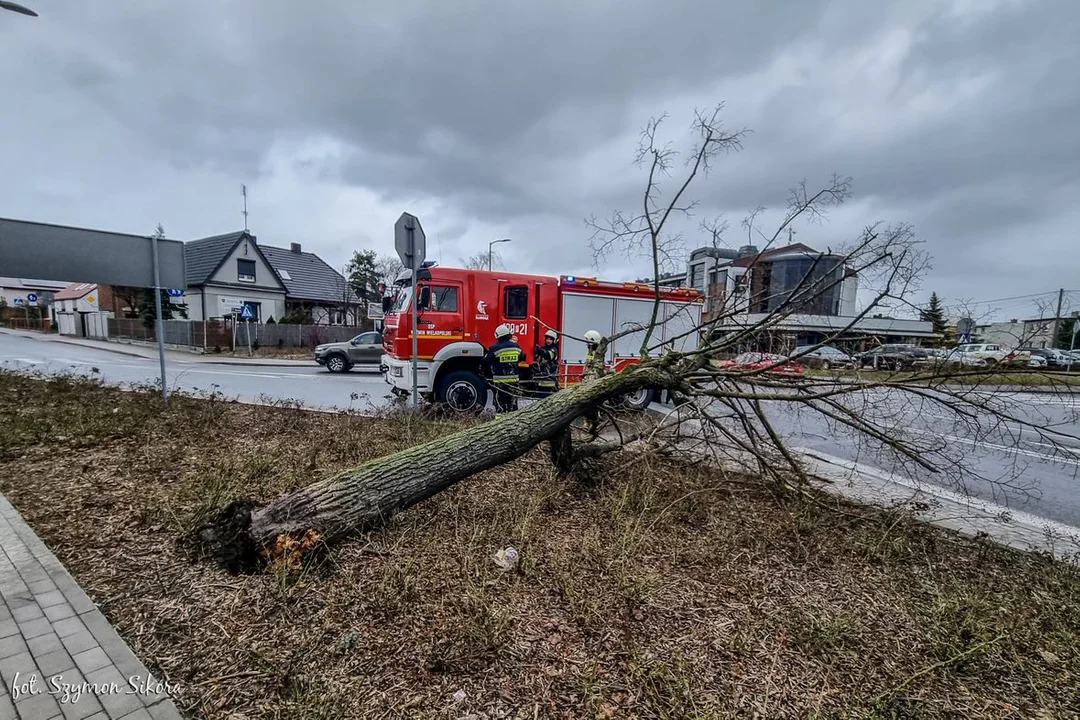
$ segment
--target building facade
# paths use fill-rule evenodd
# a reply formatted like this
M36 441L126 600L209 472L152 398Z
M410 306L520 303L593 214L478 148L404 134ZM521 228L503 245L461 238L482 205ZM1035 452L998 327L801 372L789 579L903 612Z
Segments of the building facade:
M688 261L686 282L705 294L704 323L711 324L708 331L722 335L752 327L773 314L780 313L783 317L771 325L767 338L763 335L748 344L772 351L782 351L782 346L817 343L838 334L849 348L856 349L880 343L919 342L936 338L930 322L877 316L857 318L858 274L846 264L844 256L819 252L801 242L763 252L750 245L734 249L708 247L695 250Z

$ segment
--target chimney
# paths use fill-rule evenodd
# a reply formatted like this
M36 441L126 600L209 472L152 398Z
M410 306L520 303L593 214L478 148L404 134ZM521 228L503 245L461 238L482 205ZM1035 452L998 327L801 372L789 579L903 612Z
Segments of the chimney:
M758 254L758 248L753 245L745 245L740 247L738 251L739 257L754 256Z
M290 243L290 249L292 253L301 254L301 243Z

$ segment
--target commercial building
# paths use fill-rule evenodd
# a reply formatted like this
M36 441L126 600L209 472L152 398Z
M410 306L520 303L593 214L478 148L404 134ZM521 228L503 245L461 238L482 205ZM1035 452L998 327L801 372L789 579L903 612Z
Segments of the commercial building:
M800 242L762 252L752 244L736 249L710 247L700 248L692 252L687 264L686 285L700 290L705 296L704 321L712 324L710 331L721 335L754 326L781 309L784 316L765 333L758 333L744 345L779 352L786 347L815 343L840 332L839 342L855 350L881 343L919 342L936 338L931 323L912 319L886 317L879 314L857 319L858 274L847 265L843 255L822 253Z

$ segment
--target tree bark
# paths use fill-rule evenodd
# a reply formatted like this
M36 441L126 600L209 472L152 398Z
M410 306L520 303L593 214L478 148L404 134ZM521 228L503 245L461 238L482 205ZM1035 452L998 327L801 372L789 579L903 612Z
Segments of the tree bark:
M552 440L552 458L558 466L565 466L572 457L568 426L577 418L604 401L646 386L665 386L673 381L663 368L643 365L568 388L503 417L370 462L326 479L260 507L249 500L237 500L196 533L194 540L202 556L208 555L232 572L249 572L260 568L265 559L264 551L274 545L280 536L299 537L311 529L327 544L379 524L392 515L434 495L461 480L516 459L543 442Z

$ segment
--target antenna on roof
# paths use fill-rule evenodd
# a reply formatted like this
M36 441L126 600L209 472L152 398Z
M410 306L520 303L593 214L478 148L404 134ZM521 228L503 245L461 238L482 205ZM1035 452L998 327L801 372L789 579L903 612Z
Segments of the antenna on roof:
M788 240L789 244L793 244L793 237L796 232L794 228L790 226L788 228Z
M246 185L242 184L243 207L244 225L244 231L247 232L248 230L248 221L247 198L247 192Z

